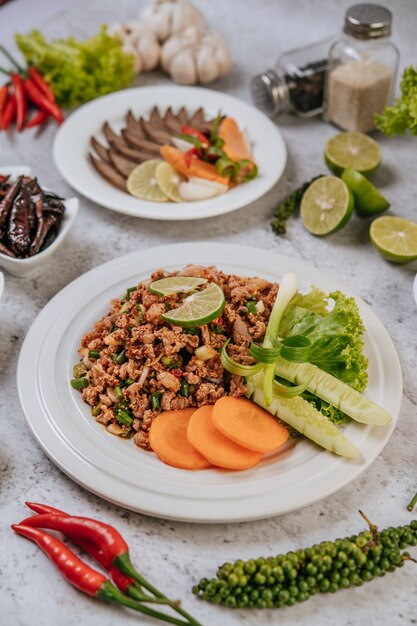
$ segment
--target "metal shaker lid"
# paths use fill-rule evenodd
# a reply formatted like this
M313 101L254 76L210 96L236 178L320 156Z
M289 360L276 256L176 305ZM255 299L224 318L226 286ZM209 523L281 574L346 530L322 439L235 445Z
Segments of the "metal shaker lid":
M289 91L286 82L273 70L269 70L264 73L256 75L251 82L251 93L254 104L262 111L270 117L274 117L289 110Z
M391 34L392 14L390 10L380 5L368 3L353 5L346 12L345 17L344 32L358 39L374 39L388 36Z

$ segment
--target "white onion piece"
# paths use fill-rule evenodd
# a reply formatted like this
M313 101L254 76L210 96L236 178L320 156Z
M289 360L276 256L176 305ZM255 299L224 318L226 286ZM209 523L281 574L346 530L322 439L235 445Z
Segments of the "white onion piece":
M172 137L172 142L175 146L177 148L182 152L185 152L193 148L193 144L182 139L176 137Z
M182 182L179 186L179 192L183 200L188 201L194 201L208 199L218 195L219 192L208 187L192 182Z
M216 181L211 181L200 177L192 176L189 177L189 181L209 188L218 191L219 194L228 191L228 186L223 184Z

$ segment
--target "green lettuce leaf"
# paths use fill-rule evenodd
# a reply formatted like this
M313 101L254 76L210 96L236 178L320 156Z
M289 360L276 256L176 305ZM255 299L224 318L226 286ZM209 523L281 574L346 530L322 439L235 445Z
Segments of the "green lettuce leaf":
M411 66L404 70L400 85L401 91L401 95L395 102L394 106L387 106L381 115L375 115L377 127L388 136L392 136L405 133L409 128L411 135L417 135L417 69Z
M134 60L132 55L123 52L120 37L108 35L105 25L97 34L86 40L79 41L71 37L65 39L48 42L40 32L35 30L27 35L16 34L15 39L28 64L36 66L50 84L59 105L65 108L70 108L111 92L126 87L134 80Z
M299 293L292 299L285 312L279 328L279 336L283 338L298 335L307 336L313 344L308 361L338 378L355 389L361 392L365 389L368 379L367 368L369 363L363 353L363 335L365 330L355 299L347 296L338 290L327 295L315 286L309 293L304 295ZM303 396L311 402L323 413L334 422L341 423L349 419L344 413L309 392L305 392Z

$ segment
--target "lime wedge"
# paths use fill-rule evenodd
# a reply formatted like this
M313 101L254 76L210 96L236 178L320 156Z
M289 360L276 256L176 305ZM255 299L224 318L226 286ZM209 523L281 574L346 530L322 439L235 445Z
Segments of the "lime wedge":
M344 170L341 178L347 185L354 195L355 203L355 209L358 214L365 216L373 216L383 212L391 205L388 201L365 177L354 169L349 168Z
M189 277L177 276L175 277L169 277L160 279L151 283L149 288L152 293L162 296L179 293L189 293L208 281L207 279L195 277Z
M302 198L300 209L301 216L305 227L310 232L315 235L322 236L329 234L338 230L345 225L352 215L354 204L353 196L346 184L340 178L333 176L323 176L312 183L307 189Z
M164 314L162 314L162 318L166 321L172 324L184 327L198 326L206 324L215 319L220 315L224 307L225 299L222 289L216 283L210 283L208 287L202 290L187 296L179 307L171 310Z
M370 236L371 242L384 258L395 263L402 264L417 259L417 223L411 221L403 218L392 216L382 216L373 221L370 228Z
M157 165L155 172L155 177L158 184L163 193L171 200L175 202L183 201L178 189L179 183L184 180L168 162L164 161Z
M377 169L381 161L381 154L379 146L375 141L366 135L356 132L345 132L333 136L327 143L325 149L325 161L330 170L336 174L340 175L345 168L352 168L367 176Z
M161 190L157 182L155 174L156 167L162 162L160 159L152 159L145 161L133 169L128 178L126 184L127 189L130 194L139 199L160 202L164 202L169 200L168 196Z

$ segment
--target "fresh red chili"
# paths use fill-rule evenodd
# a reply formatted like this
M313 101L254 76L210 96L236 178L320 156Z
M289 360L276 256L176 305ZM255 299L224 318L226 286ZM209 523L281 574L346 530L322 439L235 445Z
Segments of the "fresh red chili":
M26 128L31 128L36 126L41 125L46 121L49 116L49 115L46 111L42 110L38 110L29 120L26 125Z
M191 126L184 125L186 126L181 126L180 130L183 134L192 136L199 140L204 148L208 148L210 145L208 138L200 131L196 128Z
M16 98L13 93L5 106L3 112L1 116L1 126L2 130L6 131L15 117L17 108Z
M83 562L60 540L36 528L20 524L16 524L11 526L15 532L35 542L54 564L68 582L86 594L107 602L115 602L166 622L182 626L187 626L185 622L176 619L147 607L121 593L107 578Z
M60 531L86 550L90 554L106 569L116 576L117 580L122 584L122 580L117 578L121 573L137 582L140 586L145 588L161 600L160 604L168 604L187 619L191 626L200 626L198 622L175 602L169 600L143 577L134 567L130 559L127 544L118 531L111 526L100 521L82 517L70 516L63 512L55 513L51 507L34 503L27 503L28 507L35 511L40 511L39 515L30 517L21 522L20 525L44 528ZM145 600L142 590L132 585L126 587L131 596L141 600ZM146 601L151 601L150 597L146 597Z
M8 84L4 85L0 88L0 116L1 114L7 101L9 93L8 88Z
M192 160L196 155L197 159L201 154L197 147L194 147L190 149L183 153L184 160L187 167L191 167L190 166Z
M23 128L25 120L27 108L27 102L25 93L23 80L19 74L13 73L11 76L12 83L14 88L14 92L16 100L16 126L18 131L21 131Z
M61 110L55 102L51 102L45 95L44 93L39 90L38 86L34 83L32 79L25 79L24 84L27 96L35 105L47 112L53 117L54 117L59 124L63 122L63 115Z
M37 86L41 92L43 92L46 97L52 102L55 102L55 96L50 86L39 71L33 66L28 68L28 73L30 77Z

